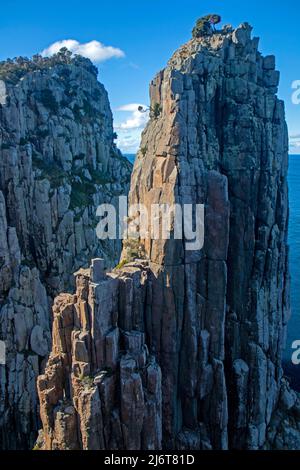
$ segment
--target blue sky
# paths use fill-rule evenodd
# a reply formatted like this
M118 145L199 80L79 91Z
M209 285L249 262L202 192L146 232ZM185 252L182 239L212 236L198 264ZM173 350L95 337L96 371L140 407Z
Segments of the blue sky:
M191 30L197 18L211 12L221 14L224 23L230 23L235 26L246 20L254 27L253 35L261 37L260 50L265 54L275 54L277 58L277 67L281 72L280 97L285 100L287 117L292 146L291 151L300 154L300 105L292 104L292 83L298 80L300 90L300 52L299 3L294 0L270 0L266 1L240 0L199 1L191 0L157 0L103 1L99 0L71 1L45 0L43 4L35 0L31 1L10 0L2 2L0 22L0 60L19 55L30 56L45 49L55 42L70 39L78 41L79 45L95 41L101 42L105 48L94 44L86 46L86 50L93 49L99 69L99 77L108 91L122 150L126 152L134 152L138 144L141 129L144 124L145 116L138 116L134 109L134 104L148 104L148 85L155 73L164 67L171 54L183 43L191 37ZM108 45L120 50L107 49Z

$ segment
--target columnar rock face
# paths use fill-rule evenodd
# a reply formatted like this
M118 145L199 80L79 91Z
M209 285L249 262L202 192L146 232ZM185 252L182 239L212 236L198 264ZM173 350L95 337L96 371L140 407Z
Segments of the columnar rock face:
M189 252L180 240L146 240L145 245L151 268L157 277L152 308L153 326L149 332L149 348L158 358L163 377L163 433L165 445L173 448L180 439L183 427L192 443L196 432L198 444L203 441L199 422L204 424L211 446L218 449L235 448L259 449L265 444L267 429L279 398L282 378L281 357L290 309L287 237L288 207L287 187L288 141L283 102L276 97L279 76L273 56L263 57L258 51L258 38L251 38L251 26L244 24L235 30L226 27L221 33L188 42L173 55L166 69L157 75L150 87L151 107L160 105L161 115L152 120L144 133L139 156L135 165L131 184L130 203L143 203L149 208L154 203L205 204L205 233L204 248Z
M143 204L151 211L152 204L204 204L204 246L189 251L185 239L140 239L147 262L130 264L107 276L106 280L87 283L88 320L80 320L81 283L79 279L75 298L59 297L56 302L55 322L60 322L60 334L55 335L53 348L45 373L38 381L43 429L39 446L50 449L67 447L137 449L146 448L183 449L300 449L299 397L291 390L283 375L281 357L290 310L287 236L288 206L287 186L288 142L283 103L276 96L279 77L273 56L263 57L258 51L258 38L251 38L251 27L246 23L234 30L228 26L221 32L191 40L175 53L164 70L155 77L150 88L152 117L144 133L131 180L130 204ZM111 367L112 402L108 403L104 392L103 371ZM156 369L155 387L149 384L143 371L148 362ZM92 372L92 383L85 389L77 384L79 369L83 379ZM151 358L140 363L138 357L141 348L148 351ZM129 252L127 243L121 258L126 262ZM65 337L67 346L59 348L60 337ZM146 428L151 442L142 439ZM136 340L131 348L126 335ZM68 433L71 428L75 430L76 440ZM148 408L148 396L154 403Z
M43 430L37 445L47 450L67 449L160 449L162 440L161 409L161 370L154 357L149 353L145 340L145 334L142 330L146 293L147 265L126 266L122 272L105 275L101 270L102 260L95 259L91 270L81 270L76 274L77 288L75 295L63 294L56 298L53 309L54 318L52 351L44 374L38 380L41 419L43 424Z
M106 91L97 80L97 71L90 61L79 57L72 59L68 56L60 55L50 59L35 58L33 62L20 58L16 62L0 63L0 297L0 339L6 342L6 366L1 366L0 389L0 448L23 448L33 445L38 428L37 411L36 378L43 369L43 360L49 353L51 346L51 335L50 305L54 296L63 290L73 288L73 271L89 263L91 258L100 255L105 258L107 266L113 266L118 259L121 247L119 241L100 242L97 238L95 228L97 223L96 208L100 203L114 201L119 194L126 194L128 189L131 166L116 148L113 139L112 117Z

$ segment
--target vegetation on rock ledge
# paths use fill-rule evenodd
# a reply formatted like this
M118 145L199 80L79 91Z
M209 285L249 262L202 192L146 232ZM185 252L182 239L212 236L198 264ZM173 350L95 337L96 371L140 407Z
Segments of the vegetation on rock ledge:
M77 54L73 55L67 48L62 48L59 52L49 57L44 57L39 54L34 55L31 60L27 57L20 56L13 59L9 59L0 62L0 79L12 83L16 83L29 72L41 71L60 65L73 65L82 67L97 77L98 70L89 59L83 57Z

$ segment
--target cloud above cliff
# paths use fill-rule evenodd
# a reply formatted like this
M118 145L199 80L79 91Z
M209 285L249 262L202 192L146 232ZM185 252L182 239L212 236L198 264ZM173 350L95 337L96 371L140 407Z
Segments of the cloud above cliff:
M137 151L139 147L140 141L140 132L139 134L135 132L132 134L118 134L117 145L120 150L125 154L135 154Z
M115 113L116 123L114 127L118 135L117 145L123 153L135 153L140 145L141 133L145 127L149 118L149 112L140 112L137 107L141 106L147 109L146 105L139 103L130 103L121 106L115 109Z
M300 153L300 134L289 135L289 149L291 153Z
M66 39L59 41L55 42L41 52L41 56L50 56L56 53L63 47L65 47L69 50L75 54L79 54L97 63L105 61L112 58L120 58L125 57L125 53L121 49L111 46L106 46L97 40L93 40L89 42L83 43L79 43L79 41L72 39Z
M145 126L149 118L149 111L141 112L138 110L139 106L146 108L146 106L142 104L138 103L130 103L117 108L116 111L123 112L131 113L124 121L116 125L116 129L143 129Z

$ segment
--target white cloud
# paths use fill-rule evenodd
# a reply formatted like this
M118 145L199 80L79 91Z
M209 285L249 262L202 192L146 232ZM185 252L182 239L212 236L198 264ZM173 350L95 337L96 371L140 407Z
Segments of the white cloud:
M117 145L123 153L136 153L139 147L140 143L140 132L135 131L131 134L125 133L126 132L120 133L118 134Z
M144 107L146 106L139 103L132 103L124 105L123 105L115 109L118 111L125 111L132 112L138 110L138 109L140 106Z
M129 116L126 120L115 126L117 130L120 129L143 129L145 126L149 118L149 111L141 112L137 109L141 106L146 109L146 106L138 103L131 103L118 107L116 111L126 112L130 112Z
M295 135L290 135L289 140L290 138L289 145L289 149L291 153L299 153L300 149L300 134L293 134Z
M129 103L119 107L115 110L117 115L118 119L115 125L115 130L117 131L118 137L117 144L123 153L136 153L139 147L141 138L141 133L145 127L149 118L149 111L141 112L137 109L141 106L145 109L147 109L147 106L139 103ZM127 114L123 120L123 115Z
M290 144L290 148L300 148L300 141L296 141L291 143Z
M80 43L76 40L72 39L68 39L64 40L58 41L52 44L41 52L41 56L50 56L56 53L63 47L65 47L69 50L75 54L79 54L90 59L95 62L102 62L111 58L120 58L125 57L125 53L121 49L110 46L106 46L100 42L95 40L85 43Z

